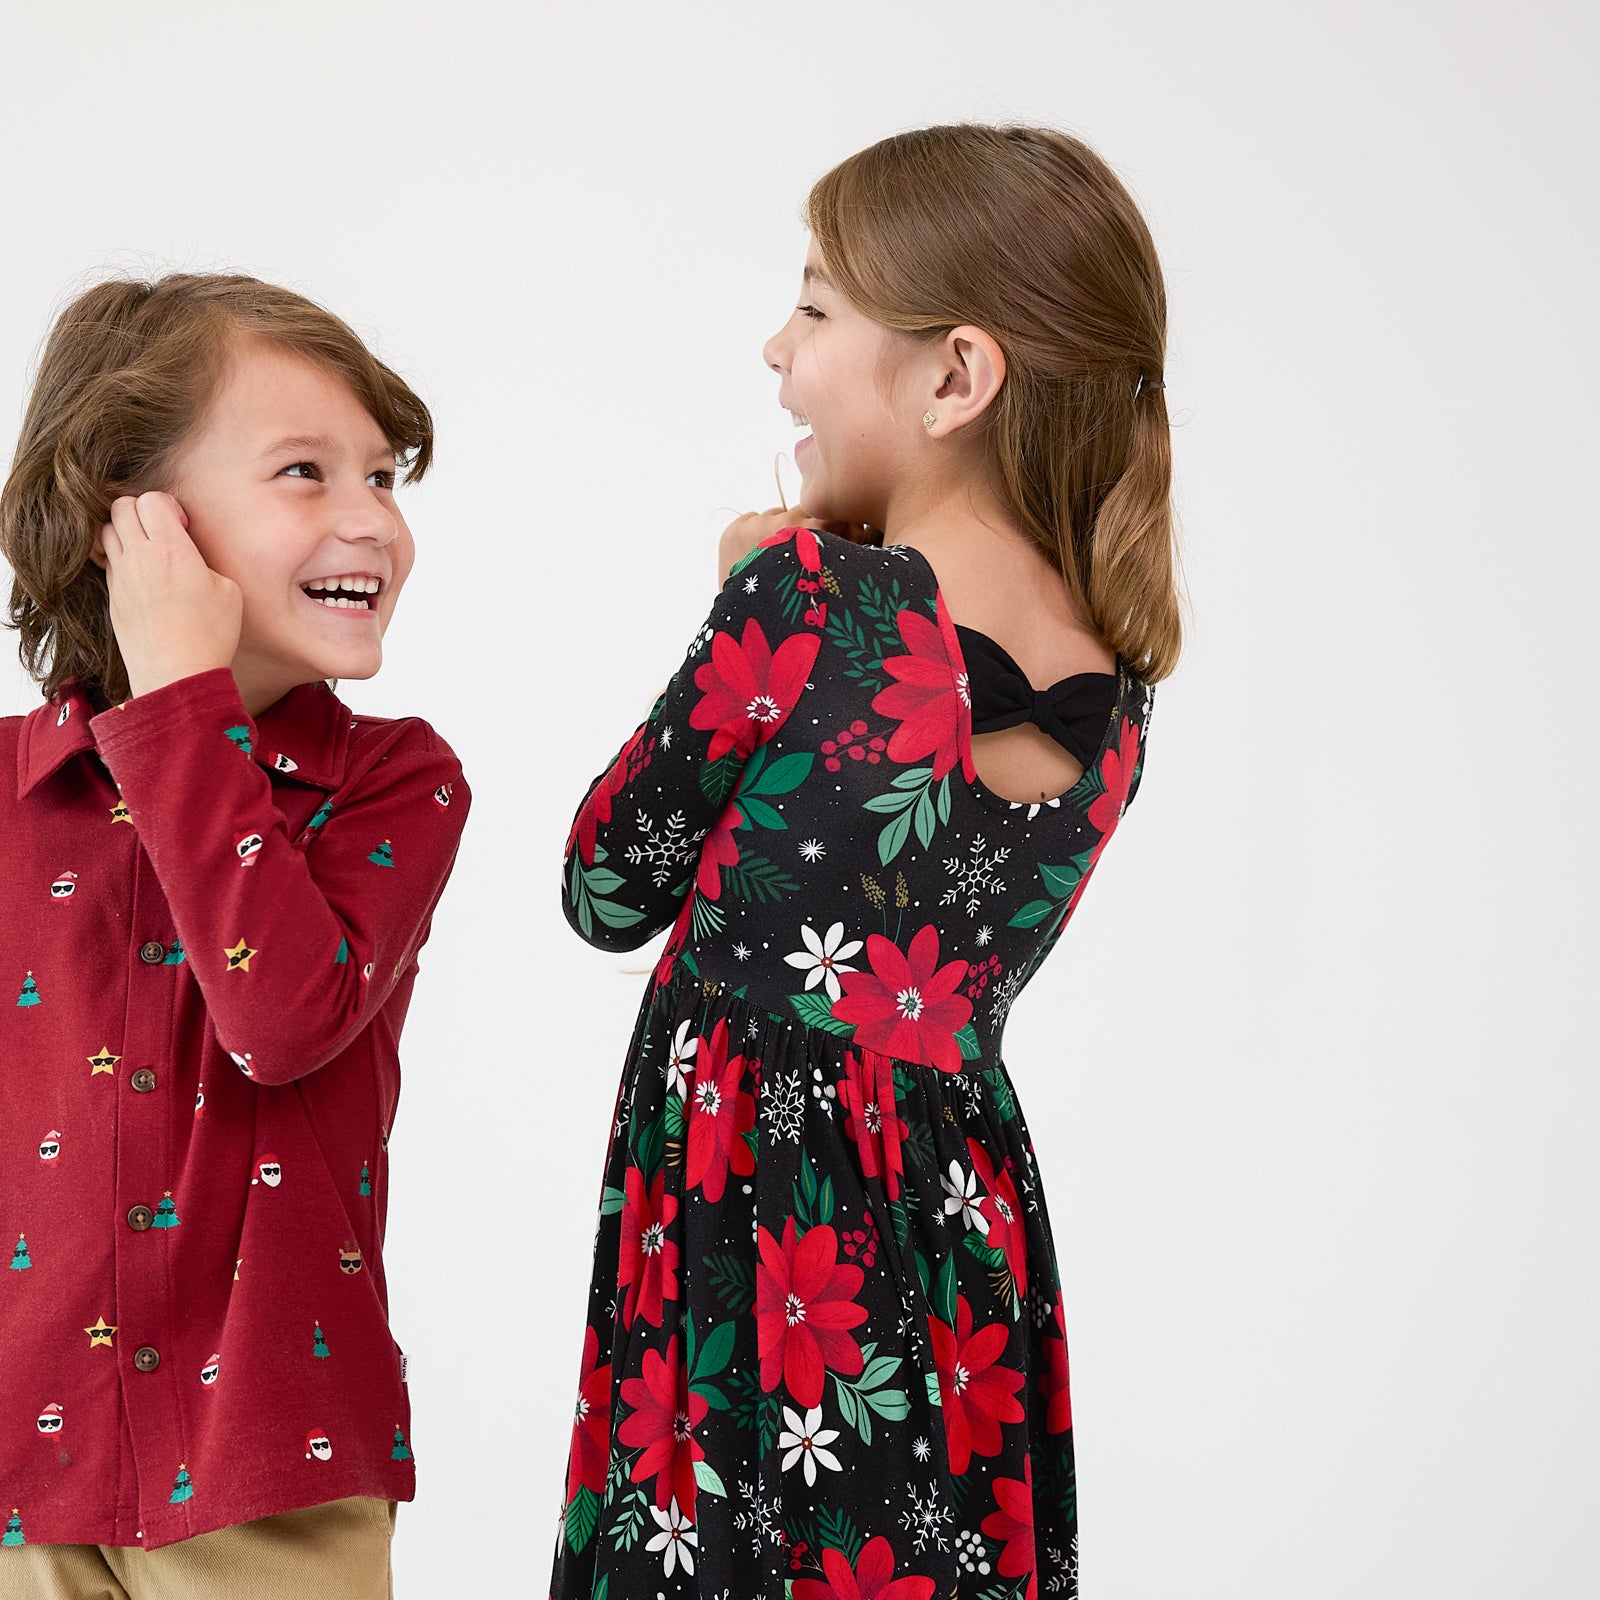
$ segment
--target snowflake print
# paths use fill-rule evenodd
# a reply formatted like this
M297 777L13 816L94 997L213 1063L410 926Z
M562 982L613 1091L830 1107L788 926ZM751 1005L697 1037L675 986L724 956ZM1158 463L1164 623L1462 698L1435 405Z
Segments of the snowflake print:
M660 747L664 752L670 750L673 738L673 728L669 725L662 725L657 737Z
M700 841L709 830L704 828L692 832L688 831L685 813L680 810L673 813L666 819L665 832L658 833L649 817L641 811L637 817L637 826L645 836L644 843L631 843L623 853L629 864L649 864L652 883L658 888L664 886L677 875L677 870L698 860Z
M751 596L757 592L758 584L758 575L752 572L744 581L744 593Z
M1078 1539L1075 1533L1071 1539L1068 1553L1064 1557L1060 1549L1046 1545L1046 1563L1053 1573L1044 1588L1045 1593L1075 1596L1078 1592L1079 1570Z
M744 1508L735 1510L733 1518L735 1529L752 1533L752 1554L757 1557L761 1555L764 1545L777 1545L783 1542L778 1520L781 1513L781 1498L776 1496L769 1502L763 1499L752 1484L743 1480L736 1480L736 1489Z
M741 941L733 945L733 953L736 959L742 962L748 960L752 953L752 949Z
M940 904L953 905L966 897L965 911L970 916L975 915L983 893L998 894L1005 892L1005 882L995 875L995 869L1009 858L1009 847L1002 847L991 852L986 851L984 837L976 834L967 850L968 859L948 858L943 862L946 872L956 875L957 882L944 891Z
M925 1499L917 1495L914 1489L907 1489L912 1506L901 1514L900 1525L913 1533L914 1549L919 1553L923 1552L931 1542L938 1551L946 1551L949 1547L943 1527L953 1521L953 1512L949 1507L938 1505L938 1484L930 1483L929 1494Z
M913 1441L912 1450L914 1458L920 1463L925 1463L931 1458L931 1448L930 1441L925 1437L920 1436Z
M995 1030L1003 1027L1015 998L1021 991L1026 980L1025 969L1014 967L999 978L990 989L990 998Z
M980 948L986 947L993 937L994 931L992 925L984 925L977 930L975 937L975 943Z
M814 863L823 858L826 853L825 847L819 839L812 838L804 841L798 847L801 855L809 863Z
M798 1144L801 1138L804 1110L804 1096L799 1073L779 1071L762 1085L761 1111L774 1137Z

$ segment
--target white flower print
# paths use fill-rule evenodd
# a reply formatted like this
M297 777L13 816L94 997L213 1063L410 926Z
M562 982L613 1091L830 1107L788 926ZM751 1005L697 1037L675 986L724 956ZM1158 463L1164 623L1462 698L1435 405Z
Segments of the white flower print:
M697 1052L699 1040L695 1035L692 1021L686 1020L681 1023L674 1036L664 1072L670 1090L681 1098L686 1098L688 1093L688 1076L693 1070L693 1059Z
M830 1002L838 1002L842 992L837 973L857 971L845 959L863 949L863 940L843 942L844 926L842 920L831 925L824 937L819 937L809 925L802 923L800 935L807 949L787 955L784 959L787 965L808 970L805 988L811 990L821 983L825 986Z
M979 1209L981 1203L975 1170L964 1173L959 1161L951 1159L948 1177L941 1175L940 1182L945 1192L944 1211L948 1217L960 1212L967 1229L988 1228Z
M839 1437L838 1430L821 1428L822 1414L820 1407L810 1408L802 1419L792 1408L785 1406L782 1411L788 1428L779 1434L778 1447L789 1452L783 1457L782 1470L788 1471L798 1462L802 1462L807 1485L815 1485L818 1463L832 1471L842 1471L841 1463L825 1446Z
M686 1573L692 1574L695 1568L690 1547L697 1544L698 1536L692 1523L683 1517L675 1495L667 1512L654 1505L649 1507L652 1516L662 1530L652 1537L645 1547L651 1551L664 1550L664 1575L671 1576L679 1563Z

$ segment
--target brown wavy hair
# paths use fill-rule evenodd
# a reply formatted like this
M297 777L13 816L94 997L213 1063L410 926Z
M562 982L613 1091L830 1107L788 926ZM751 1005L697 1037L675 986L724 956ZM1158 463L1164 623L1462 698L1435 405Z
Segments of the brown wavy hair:
M6 625L20 634L19 651L26 670L51 697L68 678L78 678L113 702L127 698L129 682L110 621L107 579L90 554L116 497L167 486L185 442L202 422L238 340L255 337L314 362L347 382L405 466L406 481L420 479L433 458L433 422L427 406L340 318L293 291L240 275L172 273L155 279L103 281L72 299L55 321L43 349L9 475L0 494L0 552L14 573Z
M981 421L986 466L1004 511L1062 573L1069 593L1097 631L1149 683L1171 674L1181 649L1168 416L1164 385L1167 307L1162 272L1150 233L1132 197L1102 158L1068 134L1046 127L955 124L898 133L846 159L817 180L802 213L833 284L866 316L903 334L939 340L960 324L980 326L997 341L1008 363L1003 385Z

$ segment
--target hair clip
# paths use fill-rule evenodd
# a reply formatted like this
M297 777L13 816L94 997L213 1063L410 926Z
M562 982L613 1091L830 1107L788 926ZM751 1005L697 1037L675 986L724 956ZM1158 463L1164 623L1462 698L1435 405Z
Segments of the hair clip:
M1132 397L1134 401L1138 400L1145 389L1152 389L1157 390L1164 389L1164 380L1156 379L1147 379L1141 370Z

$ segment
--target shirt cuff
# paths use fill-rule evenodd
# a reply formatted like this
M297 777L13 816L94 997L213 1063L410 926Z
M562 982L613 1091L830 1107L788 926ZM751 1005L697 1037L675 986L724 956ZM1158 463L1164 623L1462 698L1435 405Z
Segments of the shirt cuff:
M154 738L168 738L176 729L195 726L203 718L222 717L222 727L243 725L253 729L254 721L245 708L230 667L218 667L184 677L91 716L88 723L100 752L108 761L117 750L139 746Z

